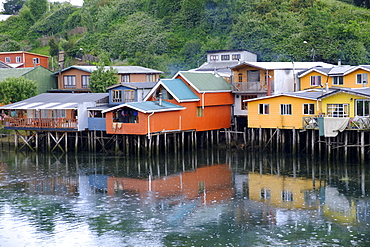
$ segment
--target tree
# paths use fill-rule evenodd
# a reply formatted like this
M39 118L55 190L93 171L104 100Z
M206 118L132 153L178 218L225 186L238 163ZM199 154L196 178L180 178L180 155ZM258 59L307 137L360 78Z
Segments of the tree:
M48 1L46 0L29 0L28 3L29 8L31 13L32 18L35 23L37 21L42 18L41 17L47 10L48 5Z
M3 14L13 15L14 14L18 13L19 11L22 7L25 2L24 0L8 0L4 2L3 6L4 10Z
M93 93L104 93L106 92L106 88L112 85L114 85L118 83L118 79L117 74L118 74L117 70L116 70L111 67L107 68L104 64L99 64L101 65L97 65L97 69L91 73L89 85L90 88Z
M35 81L27 79L23 77L9 77L4 80L0 82L0 102L6 104L12 103L24 100L26 99L37 95L37 85Z
M50 39L49 42L49 50L50 56L57 56L59 52L59 48L57 44L55 43L54 39Z

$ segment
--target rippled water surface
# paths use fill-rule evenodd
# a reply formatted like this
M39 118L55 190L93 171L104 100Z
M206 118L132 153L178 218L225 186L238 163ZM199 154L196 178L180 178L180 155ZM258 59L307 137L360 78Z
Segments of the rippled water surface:
M151 158L127 157L110 155L72 154L37 155L1 150L0 155L0 246L190 246L370 246L370 164L330 162L304 157L294 157L283 155L213 150L201 150L196 154L165 155Z

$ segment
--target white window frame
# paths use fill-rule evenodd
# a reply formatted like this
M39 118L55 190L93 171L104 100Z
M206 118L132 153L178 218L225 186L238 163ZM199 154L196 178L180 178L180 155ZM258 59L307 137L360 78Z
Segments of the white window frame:
M232 54L232 60L240 60L241 59L241 55L239 54Z
M330 117L348 117L349 115L349 104L327 104L327 116Z
M313 86L318 86L322 85L321 82L321 76L319 75L315 75L317 76L310 76L310 85Z
M21 63L21 58L22 57L18 56L16 58L16 63Z
M81 84L82 88L89 88L90 75L81 75Z
M130 74L122 74L121 77L121 82L124 83L129 83L130 81Z
M293 200L293 193L292 191L284 190L282 192L282 201L287 202L292 202Z
M221 61L229 61L230 59L230 55L221 55Z
M356 74L356 84L367 84L368 82L368 74L366 73L362 73L360 74Z
M146 74L146 81L149 82L155 82L156 80L156 75L154 74Z
M304 103L302 106L302 111L303 115L314 115L315 113L315 104L311 103Z
M122 90L112 90L112 102L117 103L121 103L122 101Z
M63 75L64 88L76 88L76 76L72 75L65 75L64 77Z
M219 60L219 56L217 55L210 55L210 61L218 61Z
M355 102L355 112L356 116L370 116L370 99L356 99ZM360 113L359 106L358 102L363 102L361 108L362 108Z
M332 80L332 84L335 85L344 85L344 77L342 76L333 76Z
M280 115L292 115L292 104L280 104Z
M268 104L259 104L258 107L258 113L262 115L269 115L270 107L270 105Z
M40 59L36 57L37 58L33 58L33 64L40 64Z
M124 100L125 104L127 102L134 102L135 100L135 90L124 90Z

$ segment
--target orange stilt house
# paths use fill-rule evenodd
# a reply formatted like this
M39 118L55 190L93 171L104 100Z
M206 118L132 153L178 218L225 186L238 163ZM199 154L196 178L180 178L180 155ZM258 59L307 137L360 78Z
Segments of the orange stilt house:
M143 102L131 102L113 107L102 112L106 114L106 130L108 134L124 134L147 135L152 133L190 130L201 131L214 130L224 128L229 128L231 124L231 112L233 101L233 97L231 91L231 85L221 77L216 76L211 73L187 72L180 72L171 79L163 79L158 82L148 94L145 98Z

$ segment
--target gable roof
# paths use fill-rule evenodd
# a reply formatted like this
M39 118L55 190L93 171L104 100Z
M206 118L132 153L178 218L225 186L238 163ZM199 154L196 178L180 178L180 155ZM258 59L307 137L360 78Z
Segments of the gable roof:
M128 87L134 89L150 89L154 87L157 82L136 82L132 83L123 83L117 84L107 87L108 90L111 89L119 87Z
M345 93L359 96L364 97L370 98L370 89L369 87L365 87L363 88L352 88L354 89L347 88L349 89L343 88L337 89L327 94L323 95L320 97L318 98L321 99L326 98L333 95L340 93Z
M107 70L111 67L117 70L118 74L160 74L164 73L164 72L139 66L105 66L103 67ZM96 66L83 66L73 65L62 70L54 73L54 74L58 74L67 70L74 69L76 69L91 73L92 72L98 69L97 68Z
M370 72L370 65L364 65L354 66L346 65L342 65L340 66L334 66L330 68L316 67L311 68L302 72L298 73L298 77L300 78L314 71L315 71L322 74L326 76L344 76L355 71L361 69Z
M334 66L331 64L326 63L322 62L244 62L232 68L233 69L247 65L248 66L250 66L266 70L283 70L287 69L304 70L311 68L320 66L324 68L330 68Z
M206 72L207 73L201 72L188 72L182 71L184 72L179 72L172 78L175 78L179 76L181 77L188 83L199 93L204 93L209 92L207 93L216 92L231 92L231 84L221 77L212 73Z
M31 71L35 69L36 68L12 68L8 69L2 68L0 70L0 81L1 81L9 77L19 77L23 76Z
M105 98L108 97L108 93L44 93L39 95L38 95L22 101L0 107L0 109L72 109L76 108L80 103L89 102L96 102Z
M316 100L320 98L322 96L329 93L325 91L326 90L318 89L309 89L311 90L306 90L295 92L279 94L268 96L255 98L244 100L242 101L245 102L255 101L262 100L272 98L274 98L284 96L296 98L298 98L310 100ZM330 93L331 92L334 90L332 90L328 92Z
M200 100L198 96L180 79L161 79L152 89L147 95L144 99L145 102L149 97L151 97L156 90L161 86L162 86L179 102L199 101Z
M166 101L162 101L161 104L157 101L146 101L142 102L131 102L123 104L105 110L101 112L104 113L119 109L126 107L145 113L163 112L170 111L183 110L187 108L181 106L170 103Z

